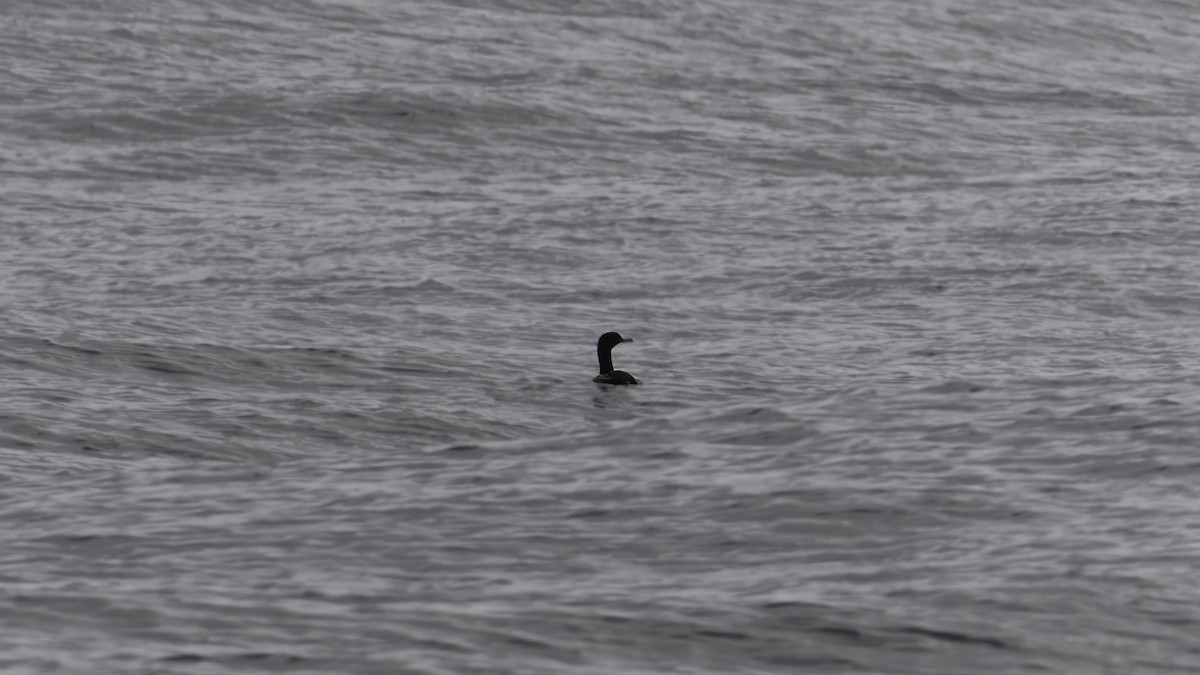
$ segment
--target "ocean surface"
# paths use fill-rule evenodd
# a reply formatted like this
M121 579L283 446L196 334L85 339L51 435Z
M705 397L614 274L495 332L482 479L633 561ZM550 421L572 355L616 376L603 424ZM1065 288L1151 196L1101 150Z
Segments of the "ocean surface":
M1183 0L801 0L451 0L5 0L0 17L0 673L268 673L450 675L1200 673L1200 10ZM613 357L644 384L606 389L594 384L597 336L612 329L631 339Z

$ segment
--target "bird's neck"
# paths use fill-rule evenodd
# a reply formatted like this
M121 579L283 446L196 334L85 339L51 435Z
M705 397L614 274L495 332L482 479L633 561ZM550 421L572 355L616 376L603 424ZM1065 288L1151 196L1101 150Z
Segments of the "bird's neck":
M611 348L605 349L602 347L598 347L598 354L600 374L605 374L613 371L614 369L612 363L611 352Z

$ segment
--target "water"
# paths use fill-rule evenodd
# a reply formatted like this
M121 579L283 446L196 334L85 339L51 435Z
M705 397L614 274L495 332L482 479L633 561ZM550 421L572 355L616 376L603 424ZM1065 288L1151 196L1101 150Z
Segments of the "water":
M27 673L1179 673L1200 671L1196 461L1200 252L1195 176L1200 18L1180 2L655 2L321 2L8 0L0 30L0 451L4 468L0 506L0 668ZM644 385L607 391L594 385L596 337L610 329L635 339L613 354Z

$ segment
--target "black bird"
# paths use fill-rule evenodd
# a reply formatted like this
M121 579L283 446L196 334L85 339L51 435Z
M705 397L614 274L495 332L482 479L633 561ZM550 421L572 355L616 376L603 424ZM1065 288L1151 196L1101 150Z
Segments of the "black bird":
M592 380L597 383L615 385L635 385L639 383L633 376L626 372L614 369L612 364L611 349L622 342L632 342L632 340L624 339L618 332L607 332L600 337L597 346L600 373Z

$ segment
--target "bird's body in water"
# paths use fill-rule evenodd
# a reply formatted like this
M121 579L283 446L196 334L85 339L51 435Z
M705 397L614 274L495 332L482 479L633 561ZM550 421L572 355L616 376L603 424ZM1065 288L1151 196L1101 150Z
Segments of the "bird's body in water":
M609 332L602 335L598 340L597 351L599 362L599 374L592 380L597 383L613 385L635 385L640 383L633 376L626 372L613 369L611 351L614 346L623 342L631 342L615 332Z

